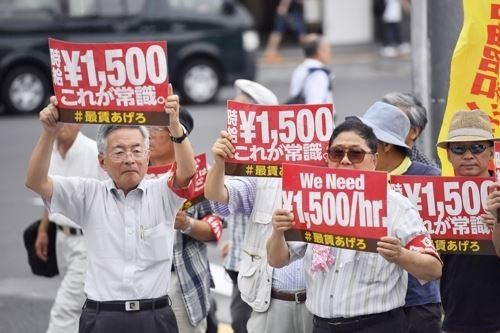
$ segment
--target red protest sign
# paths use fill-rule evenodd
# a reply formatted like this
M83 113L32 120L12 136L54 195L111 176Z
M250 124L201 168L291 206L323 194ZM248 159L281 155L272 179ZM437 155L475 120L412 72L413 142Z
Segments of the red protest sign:
M227 108L227 130L233 137L233 144L236 150L234 158L226 160L226 175L261 177L282 177L282 163L286 162L322 166L326 166L324 155L327 144L334 128L332 104L304 105L259 105L228 101Z
M55 94L58 100L60 112L60 121L72 123L107 124L131 124L168 125L168 117L164 111L164 105L168 92L168 78L166 42L97 43L71 43L53 39L49 39L51 66L53 85Z
M446 177L424 176L391 176L391 187L396 191L406 196L417 207L425 225L431 236L437 251L444 253L465 254L495 254L491 238L491 231L480 216L486 212L488 188L493 182L493 178L471 177Z
M363 251L376 252L376 243L380 237L387 235L387 229L384 224L384 219L386 215L387 191L387 174L383 172L356 170L336 169L284 163L282 192L283 198L283 208L292 210L295 218L295 227L284 234L287 241L301 241L318 244Z
M205 199L204 194L204 186L207 174L206 154L203 153L195 156L195 160L197 169L195 177L195 188L191 197L191 198L184 202L182 210L185 210L197 203L198 203ZM162 166L149 166L147 173L146 178L156 178L161 176L170 171L172 165L166 165Z

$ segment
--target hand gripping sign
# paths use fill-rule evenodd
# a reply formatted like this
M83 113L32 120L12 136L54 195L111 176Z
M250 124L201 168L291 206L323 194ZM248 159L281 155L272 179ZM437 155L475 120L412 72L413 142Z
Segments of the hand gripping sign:
M387 235L387 229L385 225L387 194L387 176L386 172L336 169L284 163L283 168L283 180L282 191L283 208L289 209L293 212L295 220L295 227L285 232L286 241L299 241L355 250L363 251L376 252L376 243L380 237Z
M169 120L164 111L164 105L168 92L168 78L166 42L98 43L70 43L49 38L52 79L55 94L58 100L60 112L60 121L72 123L107 124L135 124L167 126Z
M491 239L492 235L490 229L482 220L481 215L485 213L487 206L488 187L493 183L493 178L471 177L446 177L424 176L391 176L391 187L408 198L417 207L424 224L429 231L437 251L442 253L465 254L483 254L490 255L495 253Z
M259 105L228 101L227 108L227 130L233 137L232 143L236 150L234 158L226 160L225 174L229 175L259 177L282 177L282 163L286 162L322 166L326 166L324 155L327 144L334 128L332 104L304 105Z

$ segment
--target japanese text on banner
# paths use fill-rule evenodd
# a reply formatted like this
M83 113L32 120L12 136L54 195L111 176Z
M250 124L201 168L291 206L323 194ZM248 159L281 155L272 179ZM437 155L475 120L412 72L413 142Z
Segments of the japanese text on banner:
M494 252L491 240L491 231L481 217L486 211L488 188L493 182L493 178L467 177L444 177L422 176L391 176L391 187L396 191L408 197L417 208L435 244L436 249L441 252L452 253L487 254L493 254Z
M235 157L226 161L226 174L233 175L259 177L281 177L282 173L281 165L285 162L322 166L326 165L324 155L328 141L334 128L332 104L306 105L280 105L274 106L249 104L232 101L228 101L227 110L227 130L233 137L232 142L235 148Z
M168 80L166 42L100 43L70 43L49 38L52 77L55 95L58 99L62 122L105 124L145 124L168 125L168 118L163 109L168 90Z
M283 184L282 193L283 208L292 210L295 220L295 227L285 233L287 241L296 240L325 245L364 251L376 252L376 242L380 237L388 235L385 224L387 196L387 191L377 190L387 188L387 176L385 172L355 170L344 170L283 163Z

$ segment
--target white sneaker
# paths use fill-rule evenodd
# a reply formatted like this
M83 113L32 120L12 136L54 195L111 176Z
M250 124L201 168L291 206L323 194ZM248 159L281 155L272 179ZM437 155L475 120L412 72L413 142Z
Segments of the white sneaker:
M399 54L398 53L395 47L391 46L385 46L387 47L383 47L380 52L381 56L386 57L393 58L391 57L395 57Z
M411 48L410 44L405 42L405 43L400 44L398 47L398 53L401 55L405 55L410 53L411 52Z

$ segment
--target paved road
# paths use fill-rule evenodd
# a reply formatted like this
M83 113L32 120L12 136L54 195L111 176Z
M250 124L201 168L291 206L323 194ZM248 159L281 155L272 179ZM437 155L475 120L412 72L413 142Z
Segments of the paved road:
M47 279L33 276L30 272L26 260L26 254L22 244L22 230L31 222L39 217L41 211L40 202L23 184L28 158L40 132L36 116L17 117L0 115L0 214L1 218L0 229L0 333L29 333L44 332L47 325L49 310L59 282L59 278ZM378 57L376 47L369 45L334 48L334 61L332 67L336 76L334 83L337 121L342 121L346 115L360 115L383 94L390 91L411 91L411 67L408 59L382 59ZM195 120L195 127L191 139L197 152L210 153L211 144L225 125L225 101L233 96L233 89L229 87L222 90L217 103L210 105L189 107ZM258 80L276 93L281 101L287 99L288 83L293 69L301 60L300 50L295 49L284 50L285 60L282 64L272 65L259 64ZM218 289L215 293L218 305L218 316L221 322L229 322L227 278L220 274L215 278ZM216 246L210 246L209 255L217 270L221 262ZM82 130L91 137L95 136L95 126L87 126Z

